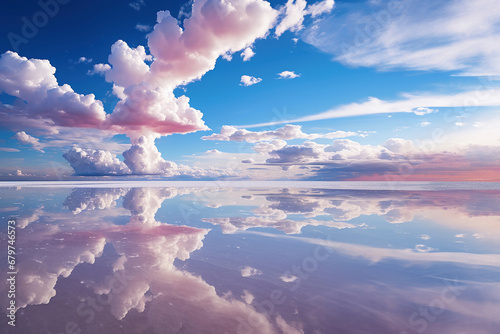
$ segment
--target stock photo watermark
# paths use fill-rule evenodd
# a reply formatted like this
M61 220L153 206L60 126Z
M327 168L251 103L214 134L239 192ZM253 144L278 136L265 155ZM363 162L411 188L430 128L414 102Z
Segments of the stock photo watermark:
M445 124L455 123L458 118L466 118L470 116L473 111L481 106L483 101L488 99L497 92L493 83L498 80L493 77L477 77L478 82L481 89L471 92L462 98L464 99L455 105L457 107L447 108L442 113L442 118ZM386 173L385 180L391 189L395 189L394 181L407 181L409 176L414 175L417 166L422 162L421 157L417 156L405 156L404 160L398 165L398 174ZM420 151L420 155L430 154L436 150L438 146L450 141L443 127L433 129L430 138L415 141L415 145Z
M7 225L7 239L8 237L7 246L7 256L8 270L6 274L7 276L8 288L7 297L9 301L7 309L7 313L8 323L11 327L16 325L16 283L17 279L16 260L16 219L9 219Z
M333 248L323 245L317 245L314 249L312 255L304 258L297 264L291 265L289 269L284 272L281 277L285 285L283 288L276 288L271 291L267 299L260 301L254 301L252 304L259 313L264 315L269 318L276 314L276 307L283 304L287 301L286 292L294 292L317 271L321 263L327 260L334 252ZM237 334L255 333L259 333L259 329L262 324L262 318L256 316L256 314L250 314L247 319L239 317L237 319L239 323L237 330ZM330 234L324 241L331 241ZM225 334L230 334L226 332Z
M444 280L446 286L442 288L438 296L431 300L428 305L421 306L408 317L408 324L413 333L425 333L431 324L435 322L442 313L446 311L446 307L456 301L459 296L468 288L464 285L458 285L458 280ZM411 334L407 331L401 331L400 334Z
M114 297L120 294L129 285L129 281L133 281L133 277L125 275L124 271L115 271L111 277L108 277L106 285L110 287L110 292L107 294L96 294L96 296L86 296L84 300L79 303L75 310L78 319L72 320L65 323L63 331L59 331L55 333L49 332L46 334L77 334L86 333L78 323L84 323L87 325L95 321L97 313L105 311L106 306L110 305Z
M29 16L24 16L20 19L21 23L19 30L10 32L6 35L14 52L19 52L19 45L26 44L38 34L40 29L44 27L49 23L50 19L55 17L59 13L61 5L66 5L72 0L41 0L37 3L40 9L31 15Z
M387 28L394 18L396 16L402 13L403 9L403 0L390 0L385 7L385 8L372 14L369 19L361 25L354 27L355 35L350 43L343 42L339 44L340 52L339 58L347 57L350 54L354 53L356 50L366 46L382 33L383 29Z

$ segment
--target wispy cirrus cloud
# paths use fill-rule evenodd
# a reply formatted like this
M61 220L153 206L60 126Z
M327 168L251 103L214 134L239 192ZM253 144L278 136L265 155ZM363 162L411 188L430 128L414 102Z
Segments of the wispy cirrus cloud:
M88 58L83 56L79 58L77 62L78 63L87 63L87 64L92 62L93 60L92 58Z
M129 3L129 7L133 8L134 10L138 11L142 10L140 9L145 6L145 0L137 0Z
M0 147L0 152L20 152L20 150L15 148L5 147Z
M478 254L451 252L423 252L413 251L406 249L381 248L362 245L352 244L334 241L309 238L274 234L253 231L246 233L259 235L279 239L290 239L327 247L354 257L362 257L375 263L390 260L395 260L408 262L412 264L426 262L441 262L478 265L496 267L500 267L500 259L497 254Z
M465 91L451 94L419 93L403 93L399 99L389 100L384 100L374 97L369 97L365 102L357 102L344 105L338 106L326 111L293 119L283 120L255 124L236 126L239 128L248 128L270 126L280 124L313 121L348 117L383 114L402 113L413 113L419 116L438 111L434 108L458 108L488 106L500 106L500 88L495 85L489 86L488 82L488 88Z
M336 15L314 23L306 29L302 36L304 41L334 55L336 60L351 66L364 66L387 70L398 69L451 71L460 75L500 75L500 66L497 61L500 54L500 7L497 0L487 0L471 1L463 0L440 2L429 0L422 1L414 0L403 0L386 2L374 1L340 4Z

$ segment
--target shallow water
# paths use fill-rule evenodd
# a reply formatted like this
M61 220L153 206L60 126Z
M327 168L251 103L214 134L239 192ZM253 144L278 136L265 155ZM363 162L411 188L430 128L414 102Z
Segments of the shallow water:
M9 326L7 316L0 325L0 333L339 333L497 333L500 325L500 184L454 183L293 183L159 183L110 182L97 184L81 183L42 183L4 184L0 187L2 252L0 269L7 275L8 219L16 218L16 327ZM3 311L7 311L9 283L3 279L0 293Z

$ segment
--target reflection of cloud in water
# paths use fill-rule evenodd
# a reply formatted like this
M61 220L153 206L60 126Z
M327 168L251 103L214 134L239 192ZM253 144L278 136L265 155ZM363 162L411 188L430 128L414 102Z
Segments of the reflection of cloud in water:
M53 234L49 233L40 234L40 238L30 238L27 240L19 238L17 244L20 251L18 258L17 292L16 296L17 308L23 308L29 305L47 304L56 293L54 288L59 277L68 277L79 263L94 263L95 259L101 255L104 248L105 242L104 238L91 233L82 233L60 232L55 229Z
M26 227L31 223L35 222L39 219L43 212L44 206L40 206L40 207L35 209L32 214L24 214L17 218L16 223L17 227L21 228L21 229Z
M115 264L115 272L129 280L120 293L114 294L111 303L111 313L120 320L132 309L143 312L148 292L152 292L149 298L157 297L153 291L159 280L165 279L164 274L178 271L174 265L174 259L187 260L192 252L202 247L202 242L208 230L182 226L160 225L151 227L147 225L140 226L128 225L124 227L118 227L114 230L106 231L107 241L111 243L120 257L116 260L120 263ZM94 286L94 291L98 294L110 294L112 287L109 279Z
M125 195L123 203L123 207L130 210L132 216L129 223L138 224L158 225L162 223L156 221L154 216L162 204L165 199L169 199L177 196L177 189L165 188L152 188L150 189L134 188Z
M264 315L258 312L250 305L232 298L225 298L218 295L214 287L206 283L202 278L177 269L173 264L175 258L186 260L191 252L202 247L201 241L208 230L180 227L176 228L187 229L181 233L170 234L166 237L158 236L156 232L149 233L148 237L133 231L126 237L122 234L118 234L121 240L114 238L112 242L118 253L128 259L123 265L124 277L134 277L117 297L112 299L111 308L113 314L118 318L123 318L133 308L142 311L145 306L146 300L149 300L147 318L155 333L183 332L188 333L235 333L239 330L247 332L257 326L259 333L278 333L277 328L289 325L281 319L274 324ZM111 287L96 288L96 293L107 293L111 292Z
M64 205L74 214L78 214L85 210L102 210L108 208L116 207L116 201L127 193L127 190L122 188L77 188L68 196L64 202Z
M280 239L287 239L299 241L330 248L344 254L354 257L362 257L374 263L389 260L395 260L404 261L409 263L442 262L462 264L472 266L485 266L500 267L500 256L497 254L481 254L454 252L432 252L423 245L419 245L414 249L401 249L383 248L326 240L274 234L259 232L245 232L257 235Z
M258 275L262 275L262 271L258 269L249 266L245 266L245 267L241 269L241 276L244 277L250 277Z
M299 234L303 227L324 225L336 228L356 227L362 224L350 220L376 214L392 224L412 221L414 217L425 218L450 227L456 237L490 237L499 231L500 193L481 191L440 192L436 191L363 191L290 189L278 190L254 189L217 189L157 188L105 189L90 190L82 188L74 190L64 203L70 212L55 212L40 207L18 219L18 247L23 250L19 253L18 306L27 310L29 305L51 304L61 293L59 284L66 277L79 280L78 264L87 271L82 280L86 293L109 297L109 317L128 326L139 313L144 321L144 331L159 333L177 332L194 333L235 332L282 333L301 333L303 325L292 323L279 315L267 317L255 306L261 301L260 290L251 284L238 292L238 299L229 293L223 295L219 285L209 284L202 277L178 268L176 261L189 259L192 253L202 248L208 230L193 227L169 225L156 220L155 215L165 201L184 194L178 201L199 209L201 205L218 209L215 214L226 215L231 207L249 207L241 216L205 218L207 222L219 225L225 234L257 227L270 227L288 234ZM358 277L332 283L340 273L325 278L324 291L313 302L301 301L300 317L306 324L309 315L317 311L320 317L334 302L336 313L324 322L331 325L334 319L344 326L346 319L365 310L371 318L381 322L401 316L395 326L405 327L409 314L434 298L441 291L428 291L410 282L404 287L364 281ZM416 265L420 268L436 265L453 265L469 269L488 268L495 270L500 267L499 255L434 251L430 246L419 244L430 239L419 231L418 241L413 240L409 249L381 248L356 244L251 232L261 236L280 238L333 248L339 256L335 260L347 257L354 269L361 269L363 274L372 275L371 269L359 265L359 261L377 266L381 270L395 264ZM500 308L500 289L498 285L482 286L474 283L469 292L492 302L487 305L470 296L445 306L447 310L471 318L492 321ZM266 272L257 279L242 279L263 285L272 271L264 262L262 267L250 262L235 264L239 278L262 273L257 269L240 267L248 263ZM281 286L316 284L316 278L304 283L300 276L280 273L274 276ZM126 283L119 293L114 291L111 278L116 275L125 278ZM116 215L123 215L125 210L129 219L126 225L114 225L112 218ZM44 317L56 320L57 315L47 311ZM401 313L398 306L415 304ZM432 333L439 333L441 323L436 323ZM99 261L110 262L105 271ZM44 312L49 305L42 305L37 312ZM110 246L113 256L105 257ZM391 327L384 323L381 332ZM462 324L455 329L470 329ZM6 293L4 281L1 293ZM314 286L316 292L323 286ZM449 331L451 325L440 331ZM77 305L71 311L74 316ZM382 288L374 292L374 287Z
M288 234L299 234L301 230L304 226L326 226L339 229L346 228L353 228L355 225L343 222L329 221L320 221L312 219L302 220L294 220L286 219L276 220L261 216L259 217L237 217L215 218L204 218L203 221L216 225L220 225L223 233L232 233L256 227L267 227L274 228Z
M360 225L350 221L360 217L376 215L393 224L411 222L417 217L427 219L442 225L447 225L453 228L473 231L486 232L489 237L499 234L500 230L500 191L456 191L452 192L434 191L397 191L323 190L284 189L276 192L249 190L255 201L246 201L247 205L258 203L259 207L252 209L253 216L241 216L205 218L204 221L221 226L224 233L233 233L239 230L245 230L252 227L272 227L287 233L299 233L302 227L309 225L322 225L339 228L352 227ZM232 205L245 205L243 201ZM321 220L313 219L322 216Z
M116 259L112 260L112 272L103 277L95 266L85 267L92 280L84 280L86 287L99 295L108 295L110 311L116 318L127 322L127 316L132 310L146 313L149 328L155 333L183 332L188 333L233 333L239 331L250 332L256 330L261 333L297 332L300 326L287 323L280 315L269 319L251 305L229 296L221 296L214 287L206 283L202 278L177 268L173 261L189 259L190 254L203 246L202 242L209 230L192 227L167 225L155 220L155 215L164 200L178 195L177 190L160 188L146 189L134 188L127 192L104 189L94 192L76 191L64 202L71 212L59 214L60 221L73 223L53 224L36 223L30 226L18 240L18 246L22 249L18 265L18 307L25 308L29 305L48 304L56 294L58 279L71 276L77 264L86 263L93 264L103 253L106 244L111 244L116 252ZM74 212L82 215L84 211L112 208L121 195L124 195L123 206L131 212L130 222L125 225L114 225L102 220L100 229L95 223L88 225L85 219L78 222L74 220ZM124 278L126 282L119 293L113 292L113 277L117 275ZM53 313L45 317L55 317ZM82 195L78 202L78 193Z

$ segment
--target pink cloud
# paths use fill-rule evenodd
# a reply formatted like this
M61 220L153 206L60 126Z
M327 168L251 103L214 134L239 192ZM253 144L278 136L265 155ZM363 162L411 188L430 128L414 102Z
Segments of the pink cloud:
M90 74L101 73L108 82L113 83L113 91L120 99L112 113L106 113L101 102L92 94L84 95L76 93L69 85L59 85L55 76L56 69L46 60L24 58L13 52L5 52L0 59L0 91L18 98L22 103L0 104L0 120L12 128L26 128L41 129L57 133L57 127L95 128L112 133L125 134L130 137L134 146L125 153L125 166L103 151L87 151L76 149L67 153L66 157L70 158L72 166L85 173L104 174L107 167L109 174L124 173L128 167L132 173L147 173L160 171L167 175L177 174L175 164L163 160L154 145L155 138L175 133L186 133L210 129L204 124L202 112L191 107L187 96L176 97L173 92L175 88L201 78L206 72L214 69L218 57L243 50L251 46L258 38L265 38L276 22L277 12L268 2L260 0L235 0L224 2L209 0L194 1L191 16L183 21L183 29L168 11L157 12L157 22L148 38L149 56L144 46L131 47L121 39L113 44L108 60L109 64L96 64ZM141 140L148 143L151 152L145 152Z
M59 85L54 74L56 70L48 60L30 59L20 56L14 52L8 51L0 56L0 91L18 98L24 102L11 105L0 104L0 120L4 123L11 124L16 120L22 125L25 119L31 118L37 120L41 128L45 126L56 126L90 128L101 128L106 115L101 101L95 99L93 94L84 95L75 93L69 85ZM37 125L35 120L31 125Z

